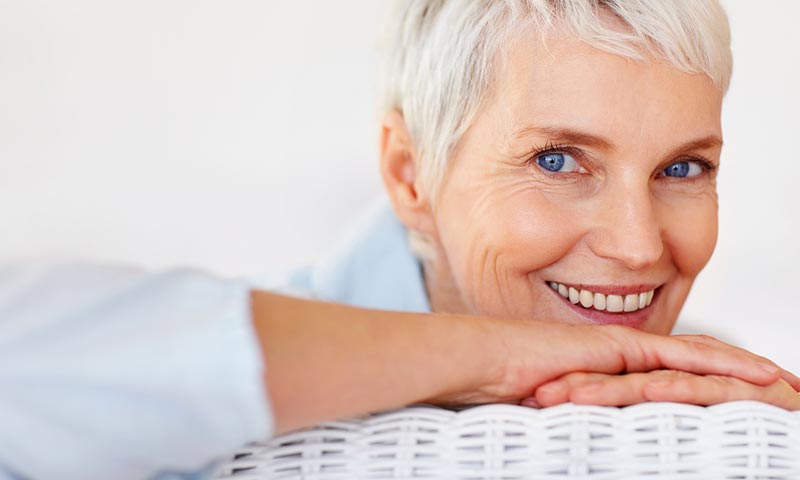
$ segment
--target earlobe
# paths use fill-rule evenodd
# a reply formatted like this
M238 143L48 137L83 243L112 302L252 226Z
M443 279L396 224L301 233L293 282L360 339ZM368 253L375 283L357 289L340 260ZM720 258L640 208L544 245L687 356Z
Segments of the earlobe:
M397 111L392 111L385 116L382 123L381 134L380 171L388 195L392 203L395 212L400 219L408 228L425 233L432 233L432 218L427 197L422 189L418 174L418 160L413 143L401 113Z

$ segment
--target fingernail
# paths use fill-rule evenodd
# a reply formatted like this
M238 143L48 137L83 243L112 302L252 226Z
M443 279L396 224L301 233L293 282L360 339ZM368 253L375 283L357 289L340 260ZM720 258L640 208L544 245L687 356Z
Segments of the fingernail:
M759 368L771 374L777 374L779 373L779 369L775 366L771 364L765 363L758 363Z

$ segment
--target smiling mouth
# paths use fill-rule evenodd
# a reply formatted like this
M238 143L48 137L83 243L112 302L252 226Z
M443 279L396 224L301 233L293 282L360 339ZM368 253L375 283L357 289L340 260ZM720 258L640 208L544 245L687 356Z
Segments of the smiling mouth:
M579 305L585 309L613 313L629 313L638 311L647 307L652 303L656 288L623 294L605 294L596 292L583 288L579 288L551 281L546 283L555 291L574 305Z

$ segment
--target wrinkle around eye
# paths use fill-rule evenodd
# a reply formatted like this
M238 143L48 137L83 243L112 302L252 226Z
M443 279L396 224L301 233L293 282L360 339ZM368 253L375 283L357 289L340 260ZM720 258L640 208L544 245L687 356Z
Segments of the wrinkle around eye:
M528 189L533 189L539 193L558 199L568 198L572 199L590 196L598 190L601 182L594 173L560 172L547 172L540 165L530 162L530 156L523 160L507 157L496 163L492 174L486 180L491 183L475 187L479 188L493 190L497 188L510 189L518 193Z
M516 169L514 174L504 179L496 179L490 189L494 191L499 190L503 191L498 196L491 194L494 199L505 200L514 196L533 195L543 198L554 203L562 203L566 201L573 201L589 197L598 190L597 183L580 177L585 174L565 174L565 176L573 176L573 178L556 180L550 179L546 173L533 174L528 171L521 173ZM528 169L539 168L531 165Z
M707 178L709 179L692 182L683 182L679 181L671 182L656 182L654 189L654 194L663 200L672 203L687 201L696 202L703 198L709 199L716 205L718 205L718 195L715 178Z

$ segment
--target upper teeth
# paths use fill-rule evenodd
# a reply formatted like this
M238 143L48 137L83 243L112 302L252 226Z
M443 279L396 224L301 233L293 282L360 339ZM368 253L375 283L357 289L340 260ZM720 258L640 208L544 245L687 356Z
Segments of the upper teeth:
M620 312L632 312L649 306L653 300L654 290L626 295L606 295L589 291L584 289L580 290L566 285L555 282L549 282L550 287L564 297L574 304L579 304L585 308L593 308L597 310L615 313Z

